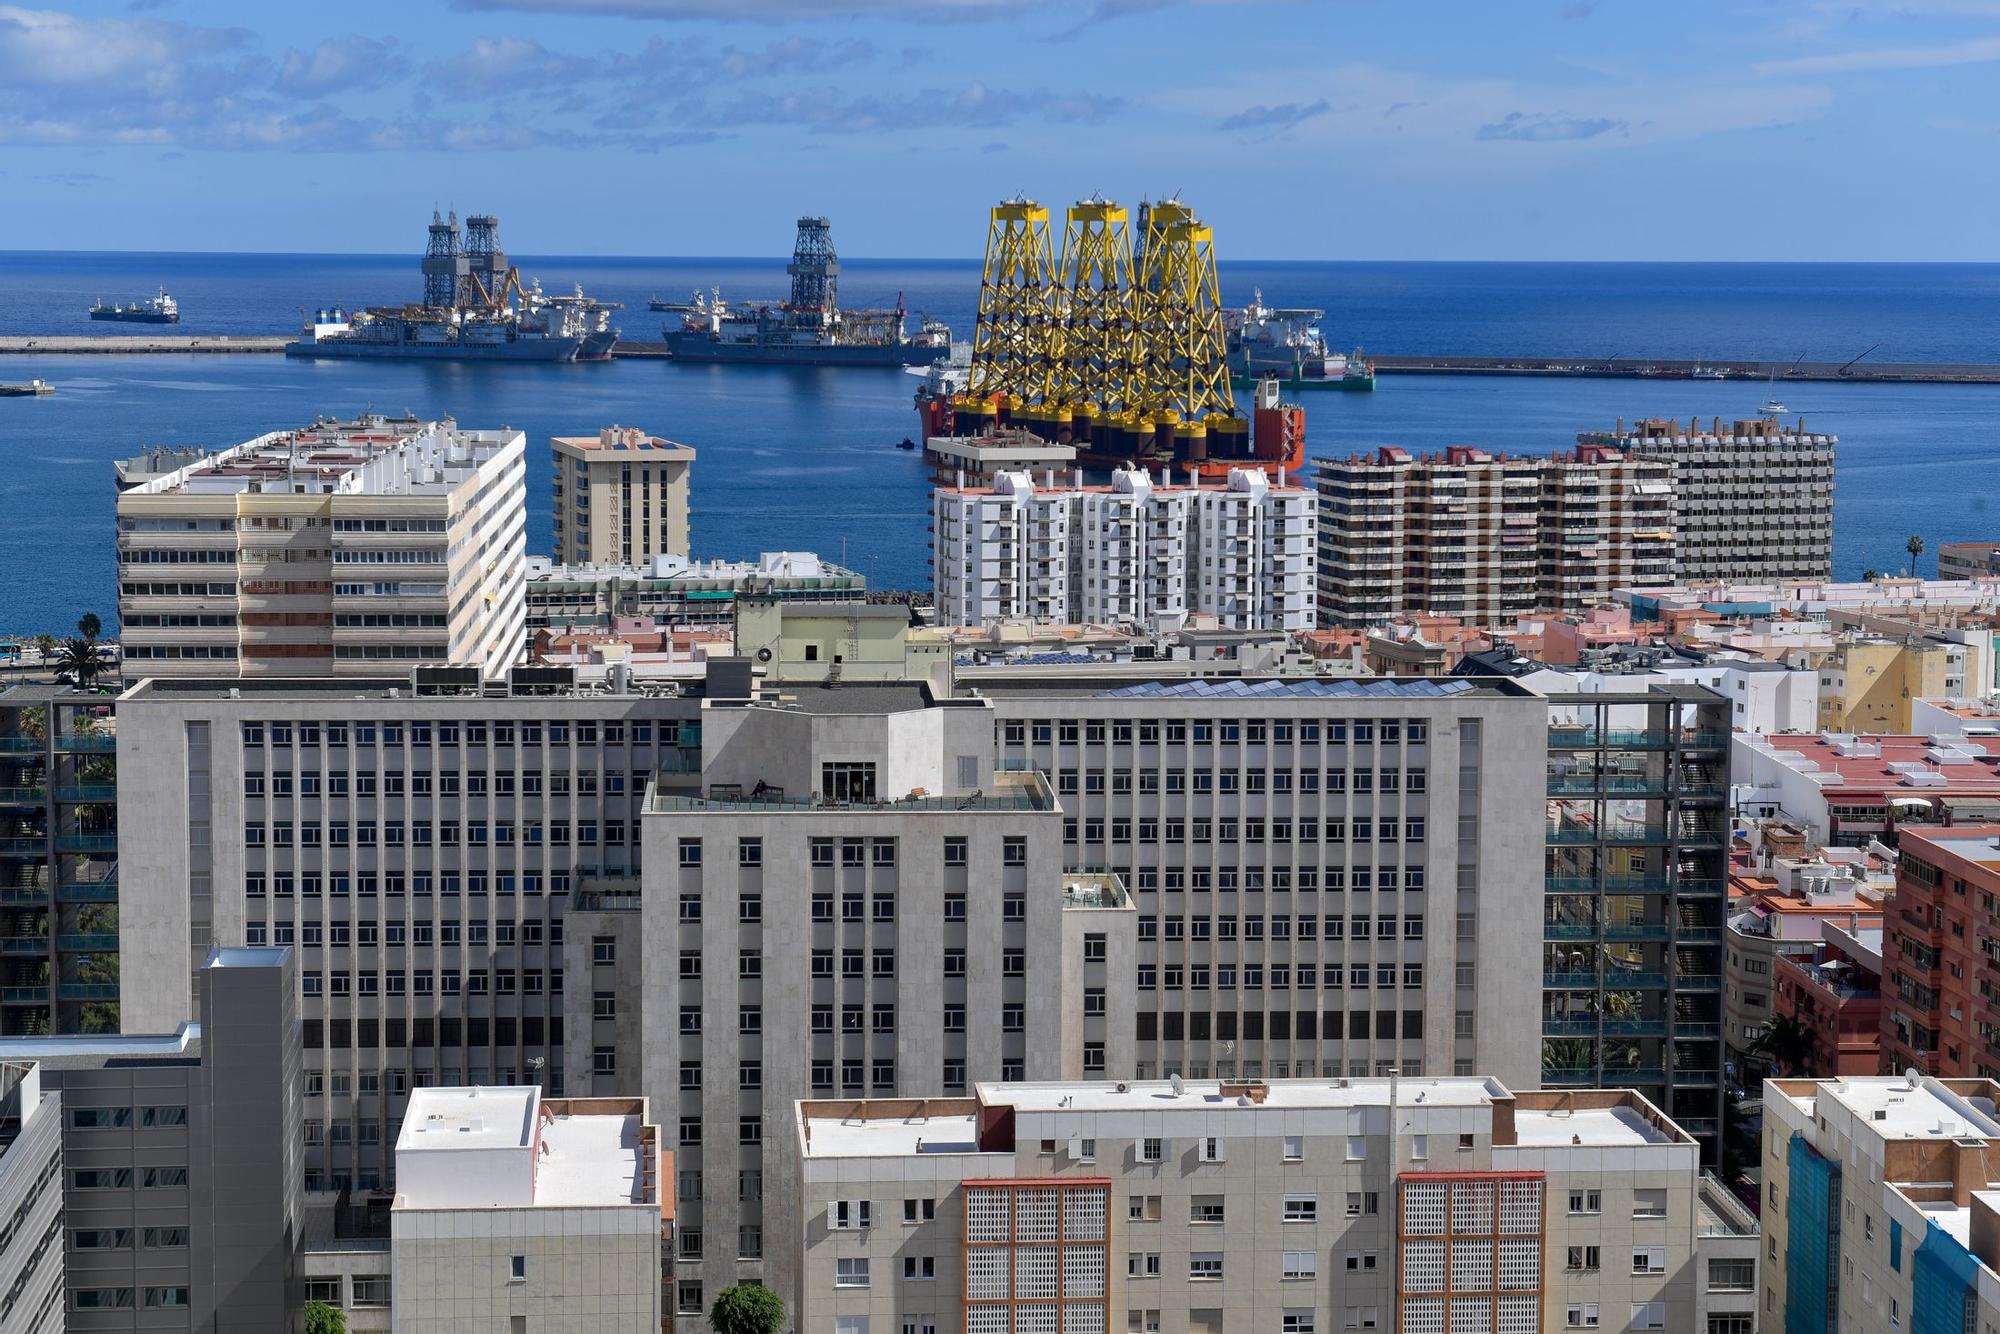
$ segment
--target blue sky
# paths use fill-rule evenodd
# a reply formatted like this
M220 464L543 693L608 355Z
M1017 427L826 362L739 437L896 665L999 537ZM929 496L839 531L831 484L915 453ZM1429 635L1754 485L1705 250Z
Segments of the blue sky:
M1699 3L1694 0L655 0L346 0L339 4L166 0L82 4L0 4L0 248L409 251L432 207L499 213L509 247L527 253L754 255L784 252L796 214L829 213L844 255L961 257L976 254L990 203L1023 192L1055 205L1096 192L1128 201L1178 192L1215 226L1224 258L1996 260L2000 249L2000 0Z

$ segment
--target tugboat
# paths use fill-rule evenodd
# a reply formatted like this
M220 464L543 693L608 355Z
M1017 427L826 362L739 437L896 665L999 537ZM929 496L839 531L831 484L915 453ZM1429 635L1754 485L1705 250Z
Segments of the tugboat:
M180 317L177 302L161 288L155 297L122 305L100 301L89 308L89 318L96 321L108 321L155 324L178 324Z

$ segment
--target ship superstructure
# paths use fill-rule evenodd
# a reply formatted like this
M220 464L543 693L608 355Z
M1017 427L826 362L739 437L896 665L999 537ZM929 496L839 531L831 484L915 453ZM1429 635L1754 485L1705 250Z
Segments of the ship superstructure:
M500 246L497 217L469 214L462 228L455 212L442 218L434 212L422 261L423 295L421 303L395 307L374 307L352 314L338 308L320 310L307 320L300 338L286 346L287 355L310 357L371 357L465 360L575 361L608 359L618 331L609 325L611 305L590 300L577 288L573 296L545 296L537 284L525 285Z
M1228 359L1232 377L1240 387L1274 376L1298 388L1374 389L1374 369L1357 350L1351 357L1330 351L1319 324L1326 312L1312 308L1275 308L1264 305L1261 290L1254 290L1250 304L1227 312Z
M123 304L98 301L89 310L89 318L96 321L166 324L178 323L180 319L178 303L161 287L155 297Z
M838 299L840 264L831 239L829 220L823 217L799 218L794 253L789 265L790 297L782 302L727 302L718 288L682 304L649 301L650 308L675 312L681 319L664 327L663 336L670 356L682 361L841 366L921 366L950 357L951 333L945 325L920 316L918 332L911 334L900 294L891 309L841 309Z
M1211 229L1178 199L1140 205L1135 223L1123 206L1099 197L1070 206L1058 252L1048 209L1031 199L1015 197L992 208L971 361L963 390L917 395L923 437L984 437L1010 426L1076 449L1078 462L1095 468L1176 466L1201 476L1224 476L1231 467L1255 466L1272 473L1298 469L1304 462L1304 411L1281 400L1273 381L1260 382L1254 406L1246 416L1234 402Z

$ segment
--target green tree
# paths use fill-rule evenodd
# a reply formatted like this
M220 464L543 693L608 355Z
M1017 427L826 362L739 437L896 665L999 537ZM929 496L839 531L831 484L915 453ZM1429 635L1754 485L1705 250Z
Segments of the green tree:
M45 665L52 661L59 647L59 642L55 635L44 632L35 636L33 642L40 656L41 662Z
M1917 561L1925 549L1925 541L1920 535L1911 535L1906 541L1906 549L1911 557L1911 573L1913 577L1918 575Z
M87 612L80 619L78 623L78 631L81 637L94 645L100 636L102 629L102 624L99 618L95 613Z
M784 1322L785 1310L782 1300L775 1292L759 1283L743 1282L726 1289L717 1296L710 1313L710 1322L719 1334L777 1334Z
M56 674L59 680L82 689L89 689L105 668L98 657L95 645L82 638L71 638L65 642L58 657Z
M1862 577L1864 581L1872 583L1880 577L1880 572L1873 567L1863 570Z
M318 1301L309 1301L304 1308L304 1322L305 1334L346 1334L347 1326L344 1314L340 1309Z
M1775 1074L1811 1075L1817 1051L1817 1042L1814 1033L1789 1015L1773 1015L1765 1021L1761 1033L1751 1049L1753 1054L1768 1059Z

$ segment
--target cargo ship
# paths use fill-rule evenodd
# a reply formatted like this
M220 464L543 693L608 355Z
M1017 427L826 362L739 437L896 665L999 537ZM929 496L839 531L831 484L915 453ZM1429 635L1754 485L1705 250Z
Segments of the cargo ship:
M1330 351L1318 323L1326 312L1309 308L1271 308L1263 305L1261 290L1254 290L1250 305L1227 313L1227 352L1232 378L1238 387L1249 387L1259 380L1276 377L1289 388L1371 391L1375 388L1375 370L1358 349L1349 357Z
M470 214L462 230L455 212L442 219L434 212L421 268L425 286L421 303L348 312L338 307L320 309L306 319L300 338L284 346L287 356L318 358L367 358L557 362L609 359L618 332L608 324L611 305L586 298L579 287L573 296L549 297L536 285L524 287L517 270L499 247L497 217Z
M177 302L161 288L155 297L120 305L101 301L89 308L89 319L96 321L160 324L179 323L180 317Z
M844 367L908 367L942 361L951 355L951 334L944 324L920 316L918 332L911 334L900 294L894 309L842 310L838 304L839 262L831 241L829 220L822 217L799 218L788 301L730 304L716 288L679 305L653 300L648 306L678 313L681 319L662 328L668 356L679 361Z
M1233 395L1226 340L1231 314L1220 307L1212 231L1178 198L1141 204L1135 219L1117 202L1099 197L1076 201L1059 228L1045 205L1019 197L1001 201L990 214L972 356L965 376L937 367L915 397L927 460L1032 454L1031 437L1088 469L1167 468L1203 479L1224 479L1232 469L1256 468L1274 476L1303 468L1306 454L1304 410L1285 399L1282 381L1260 376L1246 408Z

